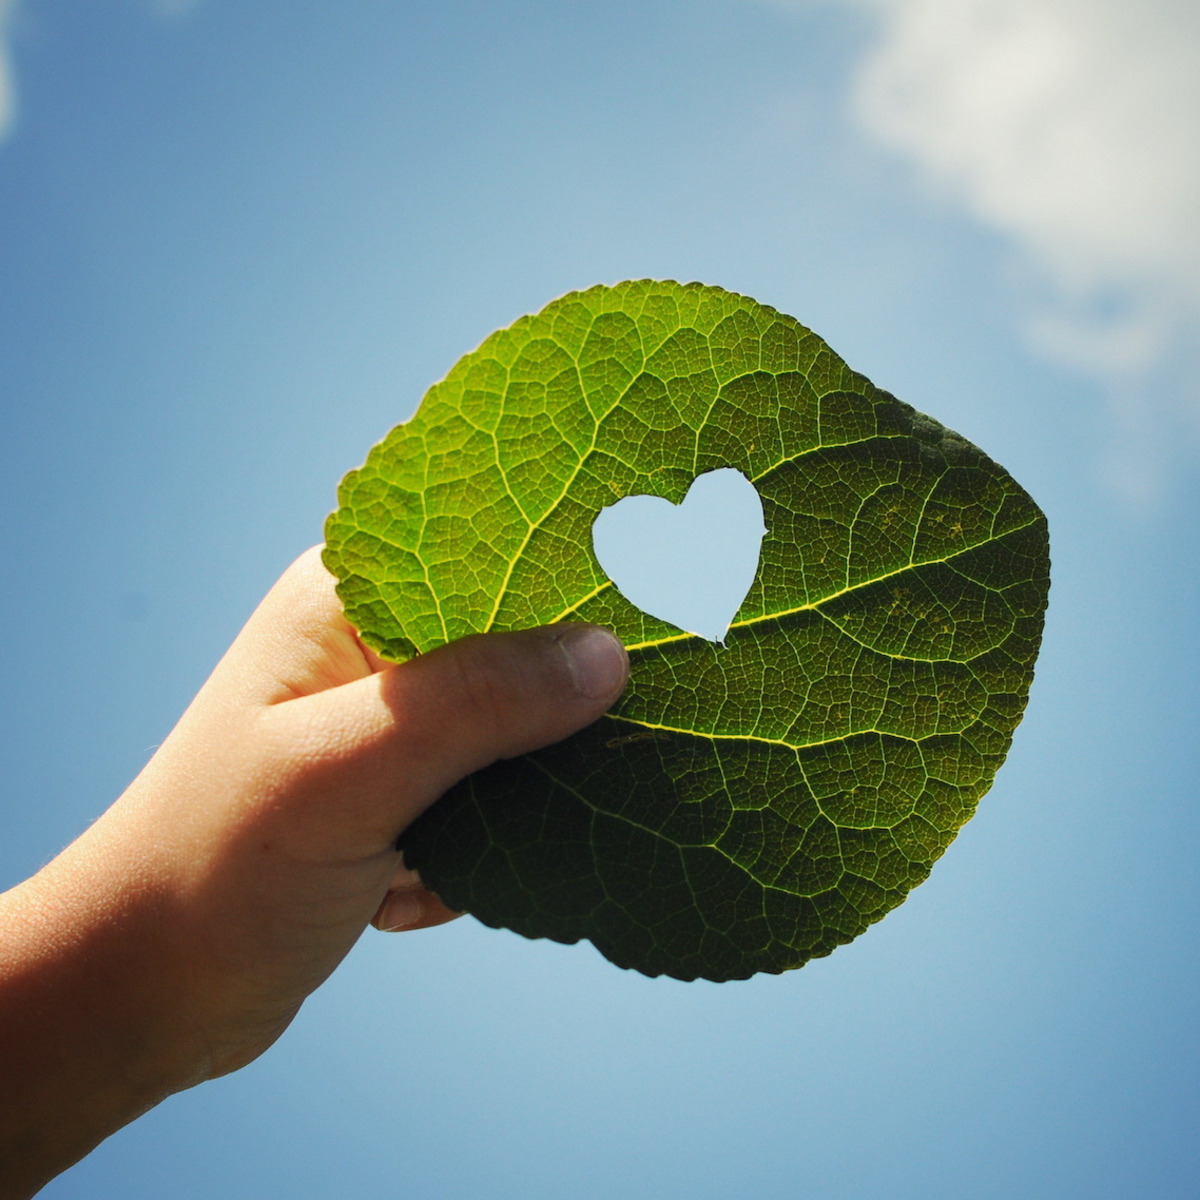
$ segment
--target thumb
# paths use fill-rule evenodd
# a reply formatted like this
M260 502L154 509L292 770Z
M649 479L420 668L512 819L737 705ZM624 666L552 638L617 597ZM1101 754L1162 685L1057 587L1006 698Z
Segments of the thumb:
M525 753L557 741L597 720L619 696L628 679L628 658L615 635L595 625L563 624L517 632L470 636L364 678L275 706L273 713L303 718L305 771L315 783L314 771L336 786L341 814L371 839L392 844L397 835L456 781L497 760Z
M381 674L381 698L397 721L398 749L412 763L417 751L431 768L430 787L437 795L469 773L502 758L513 757L555 742L597 720L619 696L628 679L628 657L617 637L602 627L584 624L562 624L513 633L468 636Z

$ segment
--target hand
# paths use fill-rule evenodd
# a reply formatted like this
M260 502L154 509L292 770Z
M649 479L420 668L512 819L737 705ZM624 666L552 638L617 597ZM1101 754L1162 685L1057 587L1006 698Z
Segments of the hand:
M283 1032L305 999L339 963L369 922L385 930L436 925L454 916L404 866L395 845L398 834L455 782L481 766L555 742L599 718L627 683L628 660L614 636L593 626L573 625L466 638L393 667L363 647L345 618L317 548L299 558L269 593L164 744L120 800L39 874L0 898L0 1053L5 1081L0 1100L0 1179L0 1196L26 1195L164 1095L251 1062Z

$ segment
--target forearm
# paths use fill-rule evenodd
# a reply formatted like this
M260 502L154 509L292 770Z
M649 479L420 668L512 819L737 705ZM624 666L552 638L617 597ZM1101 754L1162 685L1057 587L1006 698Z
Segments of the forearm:
M0 1199L29 1197L58 1173L81 1158L107 1136L189 1082L201 1067L180 1057L178 1033L169 1029L166 973L161 971L163 914L153 896L90 867L74 846L33 878L0 897Z
M0 1200L23 1200L119 1128L171 1093L242 1066L270 1046L373 919L387 920L389 894L421 902L408 927L435 925L453 916L402 864L395 837L449 787L476 769L557 741L597 719L623 689L629 669L625 652L610 633L577 624L464 639L392 668L365 652L344 617L316 549L301 557L264 601L182 720L126 794L77 841L32 879L0 897Z

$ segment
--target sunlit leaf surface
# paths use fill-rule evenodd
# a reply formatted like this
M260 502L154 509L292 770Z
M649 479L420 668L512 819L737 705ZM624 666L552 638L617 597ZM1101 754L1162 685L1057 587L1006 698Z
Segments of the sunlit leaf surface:
M482 771L454 789L404 835L405 858L449 905L529 936L591 941L613 962L654 975L723 980L797 967L858 935L920 884L992 782L1026 704L1050 580L1046 519L1024 490L978 448L869 383L798 322L748 298L703 285L637 281L570 294L490 337L429 391L414 419L395 429L343 483L326 531L326 557L349 617L372 647L395 661L469 633L578 618L611 626L632 651L633 685L611 715L562 744ZM759 572L721 647L640 612L611 585L592 553L591 527L602 508L629 494L656 494L678 503L700 472L735 466L759 489L766 527Z

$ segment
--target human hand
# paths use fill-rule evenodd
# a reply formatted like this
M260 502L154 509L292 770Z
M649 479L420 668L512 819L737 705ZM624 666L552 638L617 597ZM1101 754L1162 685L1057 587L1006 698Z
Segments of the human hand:
M165 1094L245 1065L274 1041L370 922L385 929L433 926L454 916L403 867L396 836L455 782L489 763L555 742L599 718L627 682L627 657L614 636L593 626L573 625L467 638L393 667L362 646L345 618L317 548L300 557L268 594L176 727L132 786L86 833L33 878L0 898L0 1025L0 1052L7 1058L4 1095L0 1100L0 1161L17 1144L37 1170L0 1176L0 1195L25 1195Z

